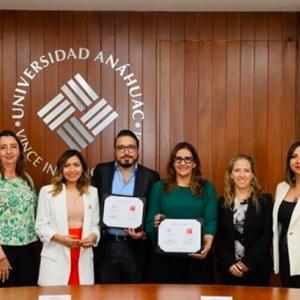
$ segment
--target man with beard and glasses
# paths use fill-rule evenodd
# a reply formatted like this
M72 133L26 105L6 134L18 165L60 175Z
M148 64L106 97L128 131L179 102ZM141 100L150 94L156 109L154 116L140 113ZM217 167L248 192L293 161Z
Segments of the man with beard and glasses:
M150 244L147 239L144 231L138 231L131 228L126 229L111 227L106 227L102 229L102 235L99 247L95 249L95 283L140 283L144 281L147 260L149 262L149 254ZM103 213L103 199L105 194L141 197L146 198L146 209L147 207L147 202L152 186L159 178L158 173L139 164L138 165L139 151L139 141L135 134L129 130L121 130L116 137L114 141L114 149L115 161L98 164L95 168L92 181L94 186L98 188L101 210Z

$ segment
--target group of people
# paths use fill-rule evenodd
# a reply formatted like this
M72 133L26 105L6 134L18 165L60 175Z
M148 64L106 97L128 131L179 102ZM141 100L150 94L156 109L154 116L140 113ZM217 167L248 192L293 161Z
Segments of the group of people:
M25 159L21 142L13 131L5 130L0 133L0 287L28 285L68 285L102 283L140 283L146 280L159 283L213 283L213 257L217 260L224 284L268 286L273 265L275 273L279 273L284 287L300 287L300 215L300 141L290 146L287 156L285 180L277 185L274 206L271 194L263 193L257 180L253 158L247 155L236 155L230 161L225 173L224 184L224 195L218 200L214 185L202 177L200 160L194 146L186 142L178 143L171 152L167 166L167 177L161 180L158 173L139 164L139 140L131 130L120 130L114 141L115 161L96 165L91 180L84 157L76 150L66 150L58 160L52 184L42 187L37 197L33 181L25 169ZM158 228L164 218L179 219L203 219L202 248L196 253L164 253L156 250ZM99 226L104 204L104 200L107 195L135 196L145 199L146 210L144 229ZM39 268L36 257L38 237L42 244ZM273 240L273 256L270 254Z

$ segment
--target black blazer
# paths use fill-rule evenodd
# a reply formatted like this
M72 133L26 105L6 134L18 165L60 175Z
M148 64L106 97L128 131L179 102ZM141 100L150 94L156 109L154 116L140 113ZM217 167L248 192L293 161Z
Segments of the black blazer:
M245 256L241 261L253 271L258 271L271 272L272 264L271 254L272 232L272 209L273 203L271 194L261 194L258 200L260 207L261 208L257 211L252 201L249 201L244 227L244 238ZM227 272L230 266L236 263L235 255L234 236L233 213L233 208L224 208L224 199L222 196L219 200L218 211L218 229L216 237L216 251L219 263L223 271Z
M103 206L103 194L112 194L112 186L115 168L115 162L108 162L106 163L102 163L97 165L94 171L92 179L92 184L98 189L98 193L100 202L100 209L102 212ZM136 172L134 191L134 196L138 197L142 197L146 198L146 212L147 208L148 199L150 195L151 189L154 183L160 179L159 174L155 171L138 164ZM138 265L140 274L139 275L141 281L143 276L143 275L147 258L147 252L146 248L150 248L145 245L145 240L134 240L137 260ZM102 259L106 259L102 255L102 246L105 241L104 234L102 231L102 241L101 239L99 245L94 251L96 262Z
M98 193L100 201L100 208L103 208L103 203L102 199L103 194L112 194L112 186L115 168L115 162L108 162L106 163L102 163L97 165L94 171L92 181L93 185L98 189ZM147 200L150 194L152 186L158 179L159 181L159 176L157 172L138 164L136 174L134 190L134 195L132 196L139 197L146 197L146 208L147 206Z

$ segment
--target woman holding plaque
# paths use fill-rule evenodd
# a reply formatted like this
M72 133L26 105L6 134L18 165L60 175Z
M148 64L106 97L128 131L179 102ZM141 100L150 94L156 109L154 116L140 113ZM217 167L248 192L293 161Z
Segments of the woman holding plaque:
M233 157L230 161L225 174L224 185L224 196L220 198L219 202L218 221L218 230L216 238L216 247L217 255L221 269L222 276L224 284L239 285L267 286L269 283L272 264L270 249L272 240L272 196L269 194L262 193L257 181L253 159L247 155L240 154Z
M182 142L177 144L171 152L167 168L167 178L154 184L151 193L146 223L146 230L152 241L156 244L157 234L158 228L163 219L203 219L203 244L201 250L197 253L188 253L184 254L170 253L165 252L157 254L154 269L154 275L156 282L163 283L212 283L212 263L210 251L216 230L217 224L217 207L216 192L214 187L209 181L202 179L200 160L194 147L190 143Z
M300 288L300 257L299 253L300 245L300 165L300 141L293 143L290 147L287 154L285 180L277 185L274 207L273 214L273 241L274 269L276 275L279 272L283 287Z
M67 150L62 154L57 163L57 167L52 181L52 185L42 187L39 196L36 224L36 231L43 244L38 283L40 285L63 285L94 284L93 252L92 246L96 246L99 240L100 235L99 230L99 205L97 189L91 186L86 162L80 152L76 150Z
M37 237L34 229L35 219L35 214L37 203L37 197L31 177L25 170L25 159L22 145L16 134L9 130L3 130L0 134L0 287L25 286L36 285L37 277L37 264L35 252L35 244Z

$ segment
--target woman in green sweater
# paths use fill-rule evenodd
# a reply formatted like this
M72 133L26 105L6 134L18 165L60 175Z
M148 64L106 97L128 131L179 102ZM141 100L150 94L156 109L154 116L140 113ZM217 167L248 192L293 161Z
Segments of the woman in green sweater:
M212 283L212 261L210 252L217 225L217 207L216 192L214 186L208 181L203 179L201 175L201 167L199 158L195 149L190 143L183 142L176 145L172 151L170 157L167 167L167 179L158 182L153 186L150 198L148 212L146 222L146 230L155 245L156 244L157 230L161 221L165 218L180 219L203 219L204 224L203 229L203 246L201 251L197 253L183 255L169 254L165 253L156 255L154 270L154 277L156 282L163 283Z

